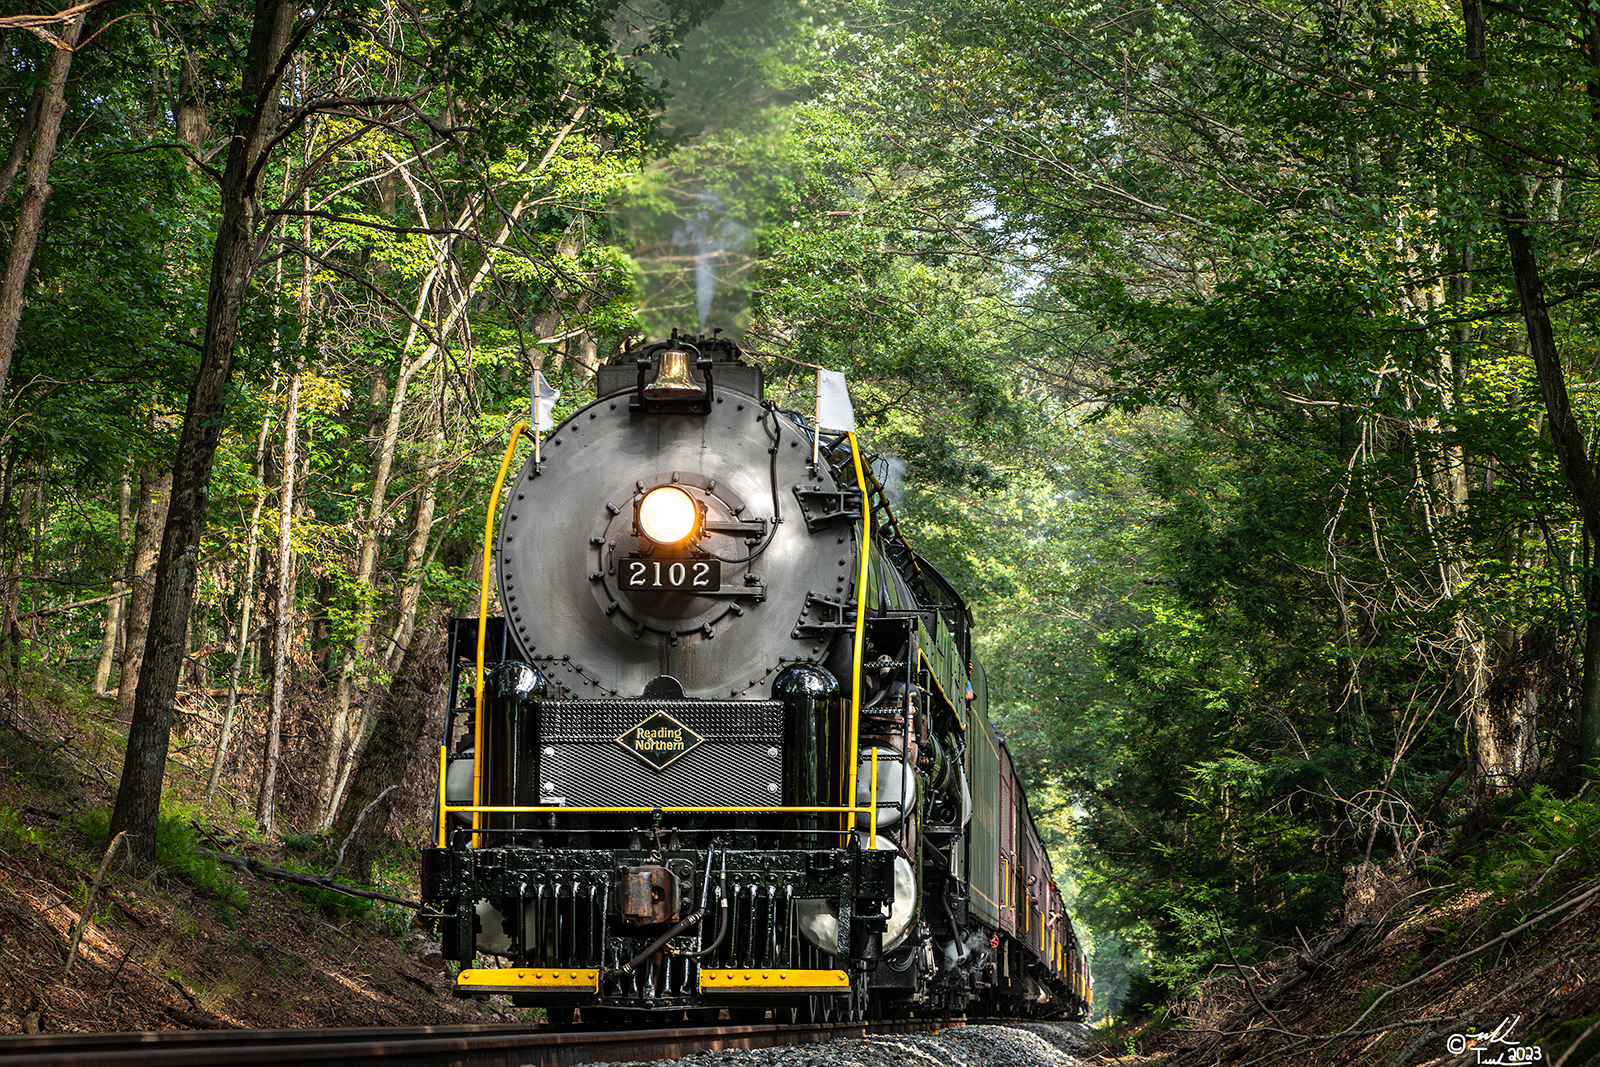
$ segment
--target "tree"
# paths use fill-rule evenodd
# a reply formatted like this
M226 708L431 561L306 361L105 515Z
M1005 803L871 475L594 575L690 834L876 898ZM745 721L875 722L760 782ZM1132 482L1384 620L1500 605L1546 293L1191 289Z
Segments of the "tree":
M1549 226L1530 217L1530 190L1551 181L1580 188L1594 179L1589 167L1595 156L1594 101L1600 100L1600 76L1594 68L1600 39L1600 16L1586 7L1554 10L1555 19L1532 21L1534 12L1512 12L1519 24L1499 34L1492 49L1482 0L1462 0L1464 80L1469 95L1478 151L1487 166L1482 192L1487 207L1497 214L1532 361L1549 421L1549 436L1589 544L1600 543L1600 486L1582 424L1574 411L1553 326L1543 264L1561 243ZM1592 779L1600 779L1600 578L1591 566L1585 572L1583 670L1579 701L1579 759ZM1588 102L1575 106L1529 104L1529 84L1564 90L1570 78L1585 84ZM1560 220L1568 193L1557 191L1550 195L1551 222ZM1539 139L1531 144L1525 134L1537 130Z
M435 706L443 677L443 637L439 627L425 627L409 645L381 703L373 732L352 775L348 798L332 827L331 840L349 843L345 859L350 874L359 880L369 880L371 868L384 839L384 830L393 804L389 794L403 785L423 731Z
M363 31L331 10L308 12L296 3L261 0L254 7L227 158L219 184L220 219L213 254L204 342L177 452L171 502L155 579L155 592L124 771L113 820L113 829L129 831L131 861L145 867L153 860L153 835L177 681L196 581L212 469L226 416L225 404L243 312L251 293L251 279L272 231L260 204L265 176L279 158L278 149L322 111L363 116L301 172L284 201L293 205L338 147L369 131L414 121L426 131L419 139L447 138L492 153L519 124L574 113L600 113L615 133L642 123L659 96L615 54L620 32L637 53L667 45L711 5L686 2L663 5L660 20L632 25L612 22L622 5L555 5L512 2L501 5L446 5L433 23L411 24L433 35L436 83L473 91L457 98L472 105L477 131L452 127L421 112L415 95L350 97L338 92L305 96L281 116L285 79L297 51L318 46L340 55ZM315 217L320 212L285 205L269 217ZM505 38L520 46L515 51L481 50L483 42Z
M112 833L128 833L128 861L139 870L155 862L155 833L178 678L199 565L198 548L206 521L211 470L221 430L241 314L256 261L260 184L277 126L280 84L300 6L290 0L258 0L255 8L233 132L220 190L222 213L213 254L205 335L200 366L190 397L174 465L171 499L155 576L143 666L135 699L126 756L112 819Z
M75 50L89 12L99 3L81 4L60 13L60 35L41 33L53 49L37 105L36 117L31 124L33 139L26 175L26 189L10 246L4 272L0 277L0 395L4 392L16 346L17 331L23 309L23 292L43 221L45 205L51 193L49 175L63 116L66 110L65 89Z
M1530 384L1593 357L1592 269L1586 256L1591 97L1570 90L1594 79L1574 43L1591 39L1584 15L1562 7L1493 14L1501 33L1474 74L1460 24L1440 9L1309 8L1210 1L1173 7L1015 3L860 5L836 56L829 95L809 108L820 197L796 196L786 233L769 234L762 326L818 361L866 370L881 336L944 367L954 350L989 357L998 396L1048 397L1106 420L1137 416L1117 438L1143 502L1142 539L1118 562L1143 578L1110 605L1078 586L1039 599L1048 623L1023 631L998 679L1001 705L1088 816L1102 920L1124 923L1186 978L1219 953L1211 904L1259 945L1336 893L1343 861L1410 855L1473 804L1489 809L1516 784L1558 773L1587 714L1566 685L1588 618L1568 559L1587 560L1582 478L1588 455L1561 440L1595 418L1579 392L1569 421ZM958 261L989 266L939 274L969 304L975 292L1000 310L952 351L927 340L960 317L908 298L905 278ZM1546 308L1570 350L1540 361L1512 327L1515 307ZM1530 265L1561 285L1556 295L1525 300ZM1071 473L1070 446L1041 451L1041 469ZM1317 858L1299 870L1270 841L1293 841ZM1080 695L1057 716L1017 698ZM913 474L929 477L939 445L914 451ZM1063 436L1090 432L1045 406ZM960 538L991 544L971 523L950 523ZM1016 542L979 559L1036 553Z

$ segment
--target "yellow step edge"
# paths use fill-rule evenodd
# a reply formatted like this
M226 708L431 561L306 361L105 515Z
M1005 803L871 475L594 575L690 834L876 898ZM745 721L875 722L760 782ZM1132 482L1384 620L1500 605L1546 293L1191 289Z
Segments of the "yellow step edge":
M461 990L493 992L514 989L554 989L599 991L599 969L536 967L517 968L479 968L463 970L456 978L456 987Z
M702 993L764 992L774 990L794 992L830 992L847 993L851 987L847 971L830 969L818 970L783 968L726 969L700 968L700 988Z

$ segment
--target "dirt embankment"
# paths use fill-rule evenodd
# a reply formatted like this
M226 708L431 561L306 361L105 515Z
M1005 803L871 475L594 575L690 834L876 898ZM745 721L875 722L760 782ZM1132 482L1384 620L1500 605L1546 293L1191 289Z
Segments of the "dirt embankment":
M105 853L116 747L66 722L20 724L0 722L0 1033L482 1023L525 1018L506 1004L452 999L437 944L411 923L415 912L400 905L366 902L264 879L216 862L208 853L223 850L315 872L327 866L326 843L290 837L301 849L254 840L226 801L207 811L183 806L195 783L178 781L163 828L167 862L163 873L141 880L110 864L103 884L90 896ZM376 888L396 897L415 900L415 851L398 845L380 868Z
M1451 880L1429 885L1369 868L1359 872L1341 924L1318 941L1283 951L1258 967L1222 967L1192 996L1171 1003L1131 1038L1138 1055L1101 1054L1100 1063L1164 1067L1305 1065L1309 1067L1462 1067L1483 1064L1595 1067L1600 1061L1600 884L1594 865L1571 853L1539 872L1524 872L1512 886L1468 889Z

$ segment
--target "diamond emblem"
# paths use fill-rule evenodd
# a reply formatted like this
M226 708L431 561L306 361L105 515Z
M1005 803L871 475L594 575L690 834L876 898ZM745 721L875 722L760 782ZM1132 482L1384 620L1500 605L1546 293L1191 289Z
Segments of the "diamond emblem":
M678 758L702 743L703 738L665 712L656 712L616 738L615 742L643 762L658 770L664 769Z

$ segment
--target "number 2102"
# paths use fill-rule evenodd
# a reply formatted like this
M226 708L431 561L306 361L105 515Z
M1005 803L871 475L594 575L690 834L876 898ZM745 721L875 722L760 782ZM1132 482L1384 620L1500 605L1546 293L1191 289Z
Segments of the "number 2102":
M713 589L718 578L713 572L713 565L710 561L698 560L676 561L631 559L625 561L624 585L629 588Z

